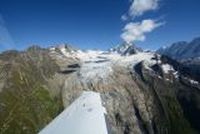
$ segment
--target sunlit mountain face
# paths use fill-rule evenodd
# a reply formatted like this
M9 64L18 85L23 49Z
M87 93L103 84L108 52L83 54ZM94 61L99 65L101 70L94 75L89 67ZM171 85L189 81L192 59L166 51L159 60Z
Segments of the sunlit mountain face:
M1 133L14 133L18 131L21 133L33 133L49 131L54 128L51 124L44 131L40 131L52 120L52 124L59 124L63 122L70 121L74 118L74 123L78 117L69 116L61 112L66 108L70 115L77 115L76 109L72 109L70 105L85 91L92 91L100 94L101 98L101 102L106 111L105 115L106 123L110 126L104 125L107 131L122 133L127 132L131 133L135 131L141 133L145 132L160 133L164 133L161 130L165 128L165 132L176 133L198 133L199 129L199 117L193 115L198 115L199 111L198 105L200 96L199 91L200 87L199 83L199 79L193 69L177 61L163 55L158 54L154 52L141 50L134 47L127 47L125 51L117 51L113 49L109 51L75 49L71 46L65 45L61 45L45 49L37 46L33 46L25 51L7 51L0 54L1 72L1 91L0 95L1 107ZM8 117L12 119L5 128L6 120ZM66 130L64 126L63 130L55 129L63 132L71 132L72 130ZM82 103L76 102L76 106L82 107ZM149 127L141 126L141 123L147 123ZM60 114L62 115L55 119L56 123L54 123L54 118ZM79 128L79 123L72 128ZM15 113L8 115L13 109ZM124 48L124 45L115 48ZM77 114L81 117L85 114ZM87 125L92 122L88 120ZM124 53L126 52L135 52L133 53ZM176 123L180 124L175 127ZM104 120L103 116L100 120ZM95 119L95 116L90 117ZM188 111L188 105L190 108ZM32 126L38 124L34 127Z
M0 4L0 134L48 134L63 133L81 134L85 133L90 134L194 134L200 133L200 40L200 25L199 0L186 1L156 0L120 0L116 1L106 0L97 1L91 0L82 1L78 0L73 1L69 0L46 1L2 0Z

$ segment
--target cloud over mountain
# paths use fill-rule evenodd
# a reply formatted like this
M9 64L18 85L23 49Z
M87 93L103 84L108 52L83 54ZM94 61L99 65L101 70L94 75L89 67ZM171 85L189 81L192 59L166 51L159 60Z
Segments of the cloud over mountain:
M123 30L123 34L122 32L121 37L126 43L130 43L134 41L144 41L145 39L145 33L151 32L152 31L156 28L164 24L165 23L158 22L154 20L148 19L146 20L141 21L143 22L131 22L125 25L124 29Z

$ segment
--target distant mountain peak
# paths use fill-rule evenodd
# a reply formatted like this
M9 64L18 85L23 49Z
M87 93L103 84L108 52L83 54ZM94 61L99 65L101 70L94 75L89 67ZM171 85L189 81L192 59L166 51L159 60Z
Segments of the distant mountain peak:
M161 48L158 50L156 51L160 54L162 54L170 57L177 60L187 59L191 58L200 57L200 37L193 39L191 42L181 41L174 43L171 45L165 48Z
M142 49L138 47L134 44L130 43L123 43L119 45L118 45L115 47L110 49L111 52L115 52L120 54L123 55L127 55L125 56L135 54L139 52L142 52Z
M197 38L194 38L192 42L200 42L200 37L195 37Z

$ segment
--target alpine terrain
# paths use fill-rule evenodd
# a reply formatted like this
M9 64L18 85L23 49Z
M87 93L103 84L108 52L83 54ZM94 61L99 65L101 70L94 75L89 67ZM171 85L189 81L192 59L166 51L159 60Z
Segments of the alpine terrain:
M164 55L171 58L171 59L175 60L183 65L182 68L183 71L184 69L184 73L188 74L189 76L193 75L196 79L200 79L200 37L193 39L191 42L181 41L173 44L167 47L161 48L158 51L157 49L157 53Z
M125 43L107 51L93 50L84 50L76 49L66 44L43 49L37 46L30 47L25 51L5 51L0 54L0 110L0 134L33 134L39 132L66 108L73 110L75 115L81 114L73 107L68 107L73 103L79 105L86 95L93 100L100 99L97 94L101 97L102 103L97 105L105 107L108 133L117 134L196 134L200 133L200 78L192 71L188 71L183 63L175 60L167 56L148 51L144 51L134 45ZM69 114L70 121L77 118ZM73 127L79 129L75 123ZM81 99L75 100L80 96ZM87 124L87 118L84 123ZM90 92L96 92L96 94Z

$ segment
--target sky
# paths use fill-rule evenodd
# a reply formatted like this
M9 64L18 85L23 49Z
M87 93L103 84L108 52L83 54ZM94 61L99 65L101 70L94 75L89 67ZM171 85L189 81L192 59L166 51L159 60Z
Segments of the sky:
M200 37L200 0L0 0L0 51L11 49L16 49L21 50L33 45L38 45L45 47L65 43L70 44L78 48L85 49L100 49L104 50L124 42L133 43L142 48L154 50L178 41L189 41L196 37Z

